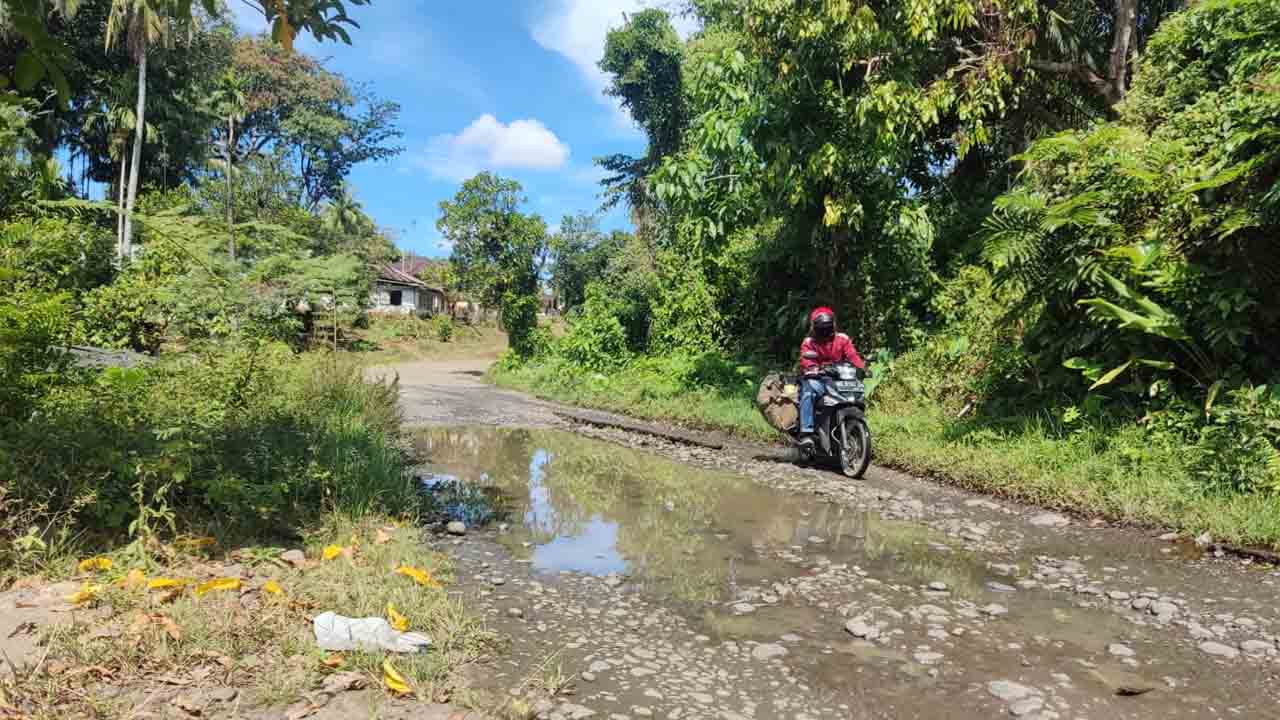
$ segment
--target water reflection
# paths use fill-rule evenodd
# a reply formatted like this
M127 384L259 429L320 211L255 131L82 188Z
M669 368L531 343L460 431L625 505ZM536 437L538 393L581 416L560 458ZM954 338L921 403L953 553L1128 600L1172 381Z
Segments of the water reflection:
M498 505L514 528L501 538L515 554L529 558L535 569L548 572L566 570L596 574L627 573L644 589L680 600L704 602L730 597L735 587L794 576L818 554L872 566L883 561L924 581L942 579L958 590L981 587L982 573L960 557L931 549L924 527L882 520L874 513L771 491L737 475L706 471L563 432L469 428L426 430L416 438L417 450L429 460L428 483L455 477L473 488L473 496Z

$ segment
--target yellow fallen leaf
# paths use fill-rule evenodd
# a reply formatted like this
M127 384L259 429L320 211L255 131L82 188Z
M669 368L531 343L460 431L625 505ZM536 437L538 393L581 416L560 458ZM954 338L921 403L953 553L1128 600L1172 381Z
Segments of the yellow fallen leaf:
M345 658L343 654L339 653L331 653L322 661L322 665L329 668L338 668L345 662Z
M387 543L391 540L391 536L385 527L377 530L374 542L377 545L382 545Z
M140 587L146 585L146 580L145 575L141 569L134 568L129 571L126 576L119 581L118 585L123 588L130 589Z
M82 573L96 570L101 571L110 570L113 565L112 559L104 556L99 556L79 561L79 569Z
M147 583L148 589L152 590L184 587L188 582L186 580L162 577L153 579Z
M330 545L325 547L322 553L323 559L327 561L332 560L342 554L343 548L336 545Z
M279 583L274 580L268 580L262 587L262 591L274 595L282 595L285 593Z
M415 567L407 566L401 566L395 570L395 572L413 579L420 585L437 588L441 587L440 583L433 578L429 572Z
M391 603L388 603L386 609L387 615L389 622L394 629L401 632L407 631L409 624L408 619L397 611Z
M188 537L179 539L174 543L184 549L196 549L215 545L216 541L213 537Z
M196 595L199 597L211 592L220 592L234 590L240 590L242 581L238 578L217 578L200 585L196 588Z
M102 589L101 585L84 583L79 591L64 598L67 602L77 605L87 603L95 599Z
M382 666L384 673L383 681L386 688L391 691L397 694L410 694L412 691L404 677L396 670L389 659L386 659Z

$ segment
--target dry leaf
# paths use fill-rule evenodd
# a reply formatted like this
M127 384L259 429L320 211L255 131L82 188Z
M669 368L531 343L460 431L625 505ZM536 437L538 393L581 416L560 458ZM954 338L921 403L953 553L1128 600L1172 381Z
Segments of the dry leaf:
M199 717L203 712L203 705L196 698L185 695L181 695L171 700L171 704L189 715Z
M358 537L354 534L353 534L350 539L349 545L353 548L359 548L360 544Z
M167 604L172 602L183 594L183 589L179 588L167 590L155 596L155 602L159 604Z
M151 622L151 616L142 610L138 610L133 613L133 619L127 631L131 635L140 635Z
M414 579L419 585L438 588L442 585L433 578L429 572L416 567L406 566L400 566L394 572Z
M352 671L336 672L324 680L321 690L326 693L335 694L364 688L368 682L362 673Z
M118 582L119 587L127 589L132 589L142 587L146 585L146 580L145 575L141 569L134 568L129 571L127 575Z
M192 681L190 679L177 676L171 673L167 673L153 678L155 681L164 684L178 686L183 686L190 685Z
M65 678L70 678L85 674L95 674L100 677L107 678L114 676L114 672L108 668L101 665L95 665L91 666L84 666L71 671L65 674Z
M152 615L150 620L162 626L166 633L175 641L180 641L183 637L180 629L173 619L164 615Z
M298 702L286 709L284 716L286 720L301 720L314 714L320 710L321 706L317 705L305 700Z
M223 654L211 651L197 651L192 653L193 657L205 658L214 662L224 669L229 670L236 664L231 658Z
M391 536L387 528L381 528L377 530L374 541L376 545L382 545L387 543L391 540Z
M274 595L283 595L284 593L283 588L274 580L268 580L261 588L263 592Z
M345 656L340 653L332 653L322 660L322 665L329 668L334 669L342 666L345 661Z
M240 589L242 584L240 578L217 578L199 585L196 589L196 594L198 598L210 592L220 592Z
M395 630L402 632L407 631L409 624L408 619L397 611L395 607L390 603L388 603L386 609L387 616L390 624Z
M305 555L302 551L294 549L283 552L280 556L280 559L296 568L303 568L308 564Z
M102 589L101 585L92 585L84 583L79 591L64 598L69 603L78 605L87 603L95 599Z
M327 561L332 560L343 553L343 548L336 545L330 545L325 547L322 553L323 559Z
M79 561L79 568L80 572L99 571L104 571L109 570L113 567L113 562L110 558L103 556L99 556Z
M400 695L412 693L412 691L404 677L396 670L389 659L383 661L382 668L384 672L383 681L385 687L392 692Z

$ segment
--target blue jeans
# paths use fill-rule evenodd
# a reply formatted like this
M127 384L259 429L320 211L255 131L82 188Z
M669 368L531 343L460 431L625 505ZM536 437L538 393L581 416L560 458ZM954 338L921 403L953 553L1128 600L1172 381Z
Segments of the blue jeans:
M821 380L814 378L802 378L800 386L800 433L812 433L814 429L814 407L817 399L825 394L825 385Z

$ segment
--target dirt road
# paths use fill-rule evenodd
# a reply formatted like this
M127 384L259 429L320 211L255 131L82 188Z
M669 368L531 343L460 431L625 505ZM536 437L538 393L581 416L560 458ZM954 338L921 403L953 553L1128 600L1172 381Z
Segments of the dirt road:
M715 451L562 420L553 405L484 385L485 359L397 365L406 415L416 426L425 483L456 479L483 490L491 508L454 503L458 516L500 515L461 538L439 534L434 541L457 559L466 600L511 641L509 654L472 674L475 685L526 704L540 717L795 718L1280 718L1280 622L1276 608L1280 571L1237 558L1201 555L1193 544L974 496L877 468L862 482L753 457L756 449L737 446Z

